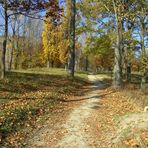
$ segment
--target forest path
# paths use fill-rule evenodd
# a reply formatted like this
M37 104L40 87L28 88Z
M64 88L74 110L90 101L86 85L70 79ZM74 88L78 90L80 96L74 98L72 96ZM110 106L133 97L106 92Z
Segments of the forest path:
M74 107L72 107L72 110L67 117L67 118L62 117L64 116L57 116L60 120L60 122L58 121L51 127L50 123L50 119L46 121L46 122L39 131L35 132L34 136L31 137L27 143L26 148L83 148L98 147L98 143L97 136L92 132L90 127L95 125L98 123L91 123L92 125L88 122L89 120L94 118L96 113L100 107L100 104L101 94L104 90L102 89L106 87L106 86L104 82L103 83L102 78L94 75L88 75L88 78L91 83L92 81L92 84L89 89L89 90L86 95L80 97L80 103L79 100L75 100L78 104Z
M88 131L90 125L86 124L88 123L87 120L89 117L93 117L94 114L96 109L99 108L99 105L98 105L100 97L99 98L99 94L102 90L100 89L104 88L104 84L100 81L97 79L99 78L94 75L88 75L89 80L92 82L91 91L85 96L83 96L83 99L86 100L84 103L74 109L69 116L69 117L66 122L63 126L66 130L66 133L62 139L58 142L57 147L62 148L82 148L97 147L97 141L96 141L94 136L92 135Z

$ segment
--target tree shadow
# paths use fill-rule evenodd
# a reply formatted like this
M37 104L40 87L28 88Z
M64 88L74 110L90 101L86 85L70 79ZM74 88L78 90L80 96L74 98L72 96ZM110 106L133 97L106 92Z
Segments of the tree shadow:
M101 108L101 105L95 105L89 108L94 109L96 110Z
M76 99L68 100L60 99L60 101L65 102L76 102L83 101L91 99L95 99L93 98L97 99L100 99L106 96L107 95L114 93L112 92L108 93L107 93L100 95L96 95L89 97L85 97L80 99ZM86 92L89 93L89 92L90 91Z

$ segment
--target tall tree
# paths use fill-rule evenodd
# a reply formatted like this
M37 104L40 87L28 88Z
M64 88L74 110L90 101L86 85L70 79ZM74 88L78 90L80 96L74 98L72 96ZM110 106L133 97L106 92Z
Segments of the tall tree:
M75 0L71 0L71 9L70 14L71 12L70 17L70 42L69 57L69 63L68 67L70 76L73 77L74 77L75 65L75 27L76 19L75 21L76 13L76 2Z
M4 27L5 28L4 30L4 34L3 47L2 52L1 67L1 79L4 79L5 75L5 67L6 69L5 61L6 49L7 45L8 31L8 7L7 0L4 0L3 6L4 8L4 18L5 22Z
M11 44L11 50L10 57L10 61L8 69L11 70L12 69L12 65L14 57L15 41L16 33L17 16L15 15L14 14L14 18L11 19L12 35Z
M44 23L44 30L42 36L43 43L44 53L44 59L47 63L47 67L49 68L51 63L52 68L55 61L56 62L58 59L59 61L59 50L58 46L59 42L58 43L59 39L59 35L58 28L57 24L54 24L54 21L53 23L51 19L49 22L49 20L45 22Z
M146 0L142 0L144 1L139 2L138 9L140 11L138 15L140 28L141 45L141 53L142 69L142 74L141 87L144 91L145 89L146 80L148 69L148 58L146 54L145 43L146 28L147 20L148 22L147 17L147 13Z
M123 25L123 17L124 13L123 15L124 4L122 0L120 1L121 0L114 1L116 0L112 0L113 7L115 16L116 23L116 27L117 41L115 49L115 62L114 69L113 82L113 86L116 88L121 88L122 84L122 63L123 47L123 27L122 29Z

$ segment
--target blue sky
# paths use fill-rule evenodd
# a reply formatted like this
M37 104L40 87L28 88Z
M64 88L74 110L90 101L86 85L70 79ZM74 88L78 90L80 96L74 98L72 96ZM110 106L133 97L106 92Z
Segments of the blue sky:
M0 13L1 11L0 16L0 35L4 34L3 33L3 30L1 26L2 25L4 25L4 18L2 17L3 13L2 7L0 7ZM60 5L66 6L65 5L65 0L61 0L59 1ZM44 16L46 12L44 11L43 11L39 13L40 15ZM140 40L140 36L138 35L134 35L135 38L139 40ZM83 20L83 24L85 25L85 20ZM104 20L102 21L106 22L109 20ZM98 25L95 25L97 26L93 26L97 28ZM77 2L80 2L80 0L77 0ZM10 30L9 28L9 32L11 32L11 28ZM148 44L148 41L145 43ZM8 27L10 28L10 26ZM147 44L147 46L148 46L148 45Z

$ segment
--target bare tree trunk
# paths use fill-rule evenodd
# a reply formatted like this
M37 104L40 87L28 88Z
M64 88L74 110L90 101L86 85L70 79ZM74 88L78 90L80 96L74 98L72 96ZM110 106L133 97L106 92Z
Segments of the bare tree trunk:
M114 68L113 83L113 87L117 89L122 87L122 60L123 48L122 43L123 45L122 40L122 22L120 17L117 11L117 7L115 1L113 0L114 9L116 18L116 23L117 39L117 47L115 49L115 63Z
M54 68L54 61L52 59L51 63L51 67Z
M19 38L20 34L20 20L18 19L17 33L16 42L16 51L15 64L15 69L18 69L19 67L19 61L20 51L19 46L20 36Z
M10 57L9 70L11 71L12 70L12 66L13 56L14 52L13 54L14 49L14 45L13 45L11 51ZM15 43L11 43L13 44Z
M65 66L65 70L67 73L68 69L68 63L66 61Z
M127 63L126 76L127 74L126 78L127 76L127 82L130 82L131 80L131 61L129 60L128 59Z
M131 42L129 38L129 40L127 44L127 54L126 52L127 56L126 54L127 58L126 72L126 78L127 82L130 82L131 80L131 53L132 55L131 51L132 53L131 46ZM129 20L126 22L128 23L128 27L127 28L130 34L130 38L133 38L132 37L132 31L133 25L131 21Z
M9 70L13 69L12 68L12 64L14 51L15 45L15 25L13 29L12 43L12 47L10 57Z
M113 84L114 88L121 88L122 84L122 73L121 58L122 58L120 48L118 47L119 48L115 48L115 60L114 71L113 80Z
M17 17L18 16L14 15L14 19L12 20L13 22L12 27L12 31L13 35L12 33L12 39L11 43L12 47L10 55L9 68L10 71L12 68L13 61L14 55L15 46L16 40L16 29Z
M141 16L140 20L140 24L141 34L141 53L142 51L141 58L142 62L145 60L146 54L144 42L145 28L144 24L144 20ZM147 70L144 64L143 66L143 70L141 82L141 89L145 91L146 78Z
M24 57L23 56L25 52L24 53L26 46L26 39L25 41L26 30L27 26L26 25L26 20L27 22L26 16L24 16L23 25L23 30L22 28L23 34L22 35L24 39L24 40L21 45L21 55L22 57L20 63L21 70L23 67Z
M76 2L75 0L71 0L71 10L70 25L70 44L69 59L69 67L68 65L69 70L69 74L72 78L74 77L75 65L75 22L76 8Z
M8 21L7 6L7 0L4 0L4 11L5 25L4 39L3 44L2 54L1 65L1 79L4 79L5 77L6 66L5 63L6 49L7 45L8 31Z
M16 46L16 51L15 64L15 69L18 69L19 56L19 37L17 37Z
M86 56L85 59L85 70L87 73L88 69L88 63L89 65L88 60L88 56Z

